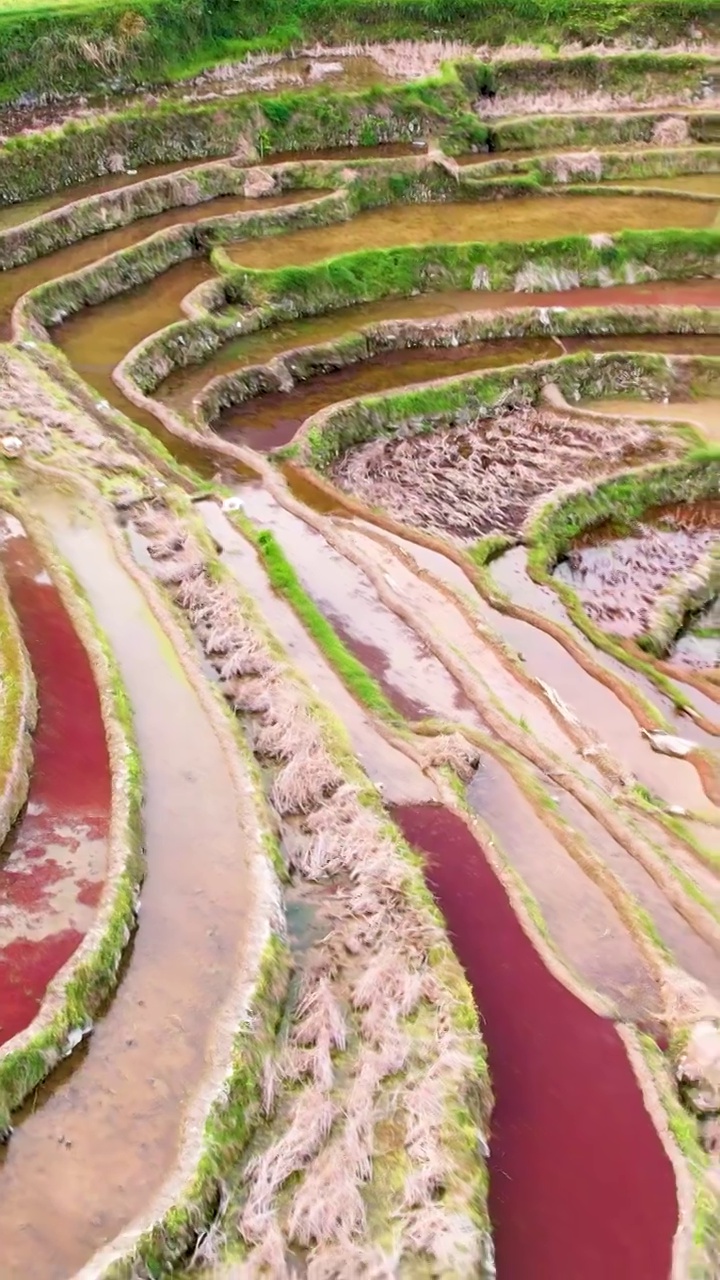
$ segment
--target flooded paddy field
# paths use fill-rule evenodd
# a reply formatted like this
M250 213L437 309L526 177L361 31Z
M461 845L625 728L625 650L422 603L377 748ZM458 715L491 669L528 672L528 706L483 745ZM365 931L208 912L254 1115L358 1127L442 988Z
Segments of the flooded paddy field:
M719 464L712 447L720 422L712 392L720 329L714 255L717 174L681 173L624 182L666 194L522 194L454 186L456 168L425 124L365 148L308 129L253 138L258 164L340 160L344 222L313 186L267 196L218 196L85 237L0 275L2 346L0 562L40 705L25 802L0 857L0 1214L3 1280L129 1275L441 1275L506 1280L680 1279L713 1273L707 1206L716 1195L706 1117L716 1124L720 1034L720 618L713 557L720 543ZM352 53L272 61L282 84L361 92L393 74ZM0 231L191 163L174 161L98 179L0 209ZM703 577L663 652L644 644L670 584ZM227 241L192 224L245 210L277 210L275 231ZM494 289L466 246L501 243L512 264ZM182 262L149 237L178 224L191 233ZM201 87L220 100L239 90L231 77ZM58 286L50 308L34 289L94 266ZM96 630L91 644L69 605L75 598ZM81 1018L101 968L103 997ZM262 271L260 288L243 284L243 267ZM558 154L520 147L513 160ZM12 757L0 734L0 772Z
M514 241L541 239L564 234L612 233L619 230L676 227L712 227L718 212L714 205L661 197L594 195L572 197L553 194L544 198L521 197L500 203L421 205L411 208L390 208L361 214L350 223L314 231L305 230L287 234L278 239L272 258L273 266L307 265L341 253L350 253L372 245L377 248L437 242L460 243L468 240ZM258 243L246 242L229 251L233 260L247 267L266 266L266 248Z

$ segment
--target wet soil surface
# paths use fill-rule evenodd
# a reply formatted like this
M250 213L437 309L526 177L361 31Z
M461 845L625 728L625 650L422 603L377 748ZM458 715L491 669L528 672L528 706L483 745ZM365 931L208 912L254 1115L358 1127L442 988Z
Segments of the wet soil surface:
M257 268L303 265L373 246L379 248L440 242L535 240L572 235L670 227L711 227L718 212L714 203L647 196L565 196L553 195L477 203L465 202L393 206L362 213L348 222L278 235L271 245L261 241L246 241L229 250L231 257L240 264Z
M658 595L672 577L690 568L702 553L718 539L720 528L720 503L707 503L697 506L681 506L648 513L647 518L626 535L604 525L576 542L555 569L555 578L572 586L580 598L590 618L608 630L626 637L637 635L646 629L650 610Z
M35 675L39 707L27 804L0 853L0 1044L25 1028L37 1012L49 982L74 952L93 920L106 876L111 799L110 767L99 698L89 658L32 542L14 517L0 515L0 560Z
M215 1040L243 963L252 887L247 834L239 820L238 801L221 746L168 641L98 527L75 522L65 506L36 495L59 547L80 579L115 652L131 700L144 774L144 829L148 870L143 890L139 927L120 987L82 1055L43 1094L41 1106L28 1105L5 1152L0 1203L3 1280L66 1280L99 1248L146 1208L177 1160L187 1111L213 1064Z
M481 1014L496 1102L492 1117L490 1203L499 1275L518 1280L557 1280L558 1276L598 1280L614 1275L653 1280L669 1275L673 1234L678 1220L673 1171L645 1106L623 1046L611 1022L598 1017L551 976L519 924L508 899L476 840L459 818L438 806L395 809L394 814L408 840L427 854L427 878L448 924L455 949L468 975Z

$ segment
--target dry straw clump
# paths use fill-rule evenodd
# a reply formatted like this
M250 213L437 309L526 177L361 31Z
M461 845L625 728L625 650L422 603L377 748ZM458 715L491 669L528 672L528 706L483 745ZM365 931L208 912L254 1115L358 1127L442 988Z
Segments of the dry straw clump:
M614 423L612 431L590 420L582 421L525 405L513 409L504 408L470 426L439 430L425 435L378 439L346 452L331 468L334 482L369 505L378 506L405 523L468 540L490 532L517 533L532 503L564 481L609 471L661 452L663 439L651 427L629 421Z
M602 157L598 151L587 151L572 153L561 153L553 156L546 166L554 177L556 182L564 184L574 182L576 179L598 181L602 179L603 167Z
M457 1109L471 1115L480 1135L488 1107L481 1083L479 1036L458 1015L455 972L439 919L427 903L420 873L382 812L370 804L327 747L327 729L232 587L212 580L198 542L168 509L147 505L134 513L136 527L145 535L160 578L188 618L231 703L242 718L251 747L268 778L268 793L293 883L313 915L315 941L305 952L295 1002L273 1058L263 1065L262 1093L266 1124L240 1170L237 1185L196 1250L196 1262L216 1262L220 1242L229 1236L243 1240L248 1256L232 1275L290 1277L299 1255L309 1280L350 1275L395 1276L402 1264L459 1276L492 1275L492 1249L478 1221L477 1153L468 1151ZM437 760L470 769L478 754L458 734L435 746Z
M689 124L686 118L670 116L654 125L652 133L652 146L673 147L689 144L691 140Z

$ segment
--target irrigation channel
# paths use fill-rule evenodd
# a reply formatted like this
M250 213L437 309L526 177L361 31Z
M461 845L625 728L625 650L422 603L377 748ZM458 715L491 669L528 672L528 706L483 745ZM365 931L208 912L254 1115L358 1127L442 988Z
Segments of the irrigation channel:
M152 164L46 192L1 208L0 566L7 588L0 631L8 725L15 728L9 646L16 621L27 655L16 682L36 685L38 708L27 791L0 862L0 1226L3 1280L172 1275L497 1275L499 1280L654 1279L717 1275L720 1094L720 507L720 293L715 276L720 205L720 146L660 155L659 135L621 138L608 161L600 113L575 151L519 146L496 177L498 154L458 157L416 128L398 142L192 162L155 151ZM0 768L10 777L15 743L0 741Z

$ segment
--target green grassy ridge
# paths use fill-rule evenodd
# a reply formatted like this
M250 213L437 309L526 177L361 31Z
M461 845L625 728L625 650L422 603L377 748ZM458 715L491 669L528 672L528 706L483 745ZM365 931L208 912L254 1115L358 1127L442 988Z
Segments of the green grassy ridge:
M545 150L556 148L568 148L609 147L623 145L652 143L655 123L671 114L686 119L690 138L696 143L715 144L720 142L720 114L712 109L705 112L687 112L681 107L673 111L657 109L627 114L617 112L591 113L584 115L537 115L489 122L489 137L491 149L509 153L516 149Z
M562 392L574 397L577 392L587 398L598 398L631 373L638 393L672 386L673 375L666 357L641 354L582 352L535 365L520 365L481 371L412 388L393 390L380 395L362 397L338 406L323 418L322 426L311 425L299 444L298 454L302 464L324 471L346 450L376 438L393 435L400 427L409 426L419 435L488 415L503 396L505 403L523 403L536 397L548 379L548 365L552 364L552 379Z
M453 68L447 65L438 75L416 82L349 93L319 89L266 96L248 95L211 102L185 102L169 99L155 107L131 106L117 113L86 121L70 121L59 128L10 138L0 149L0 197L5 204L44 195L109 172L113 157L121 157L126 167L136 168L155 163L233 155L242 147L256 147L263 156L282 151L330 148L351 145L372 146L391 141L411 141L427 130L440 131L450 121L460 144L467 135L469 145L483 145L489 131L470 114L467 94Z
M613 236L611 243L597 245L586 235L522 242L476 242L364 250L337 256L316 264L262 270L238 266L226 257L215 262L222 271L228 303L262 303L291 300L308 315L341 306L428 291L478 288L478 308L482 307L482 290L513 289L516 272L530 263L541 269L576 272L583 284L601 283L598 273L605 270L621 281L624 267L630 263L650 268L664 278L680 278L701 274L715 275L720 248L720 231L704 229L652 231L624 231ZM483 272L482 287L475 283L478 272Z
M296 384L309 382L318 375L375 358L390 351L430 350L437 347L454 347L461 356L465 344L512 339L546 338L550 335L591 337L611 334L624 336L628 343L621 357L631 359L634 335L652 334L720 334L720 310L678 307L674 308L641 307L631 316L625 307L587 307L555 311L550 326L542 308L532 308L529 294L527 307L506 312L464 313L451 319L446 317L440 331L421 321L379 321L347 330L338 337L278 352L273 361L250 363L232 372L217 375L199 392L195 402L195 419L210 429L223 408L245 403L277 388L274 360L287 368ZM476 562L482 566L512 539L497 535L481 540L476 549ZM694 445L702 438L692 429L675 424L677 434L685 444ZM291 443L272 451L272 456L293 458L300 447ZM424 381L439 381L454 375L438 370ZM507 363L526 372L528 365L510 358Z
M112 0L102 6L97 0L67 0L63 3L2 0L0 7L0 80L5 101L27 90L89 91L115 79L130 85L192 73L223 58L238 58L249 52L285 50L320 39L327 43L366 39L427 38L429 33L500 45L508 41L599 41L620 36L649 37L669 43L698 26L706 35L718 29L718 14L710 0L504 0L504 5L485 0L296 0L290 13L280 0L221 0L131 0Z

